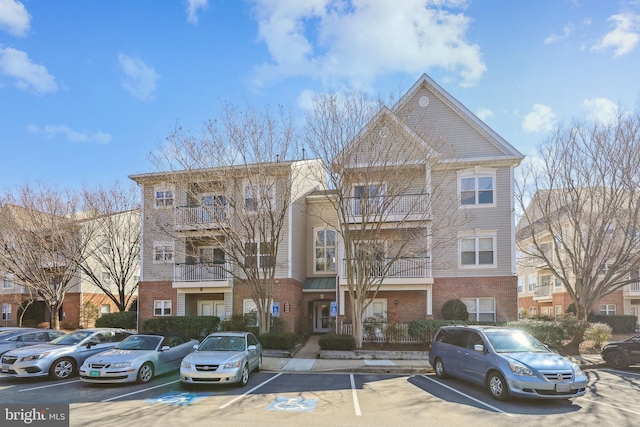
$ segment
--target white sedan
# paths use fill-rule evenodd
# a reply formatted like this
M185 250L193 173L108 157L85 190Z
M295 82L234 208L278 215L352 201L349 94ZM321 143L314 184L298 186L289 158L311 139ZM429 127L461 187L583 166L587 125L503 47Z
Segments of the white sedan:
M206 337L194 352L185 357L180 368L180 378L183 385L202 384L225 384L234 383L241 387L248 383L249 373L254 370L259 371L262 366L262 346L254 335L248 332L215 332Z
M194 350L199 340L189 340L176 334L165 333L151 334L134 334L124 340L111 350L97 354L86 359L79 371L81 381L89 383L115 383L130 382L147 383L156 375L178 370L182 359Z

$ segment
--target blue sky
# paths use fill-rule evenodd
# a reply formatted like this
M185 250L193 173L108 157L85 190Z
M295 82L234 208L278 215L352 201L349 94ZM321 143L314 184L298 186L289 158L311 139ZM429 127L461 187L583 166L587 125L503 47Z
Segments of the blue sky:
M581 118L605 120L618 112L640 107L640 0L189 0L0 0L0 152L2 157L1 192L29 182L45 181L60 188L110 183L133 174L156 171L148 154L158 148L176 125L198 133L207 119L216 118L222 100L261 106L282 104L301 116L311 93L355 88L384 95L406 91L425 72L521 152L528 155L556 127Z

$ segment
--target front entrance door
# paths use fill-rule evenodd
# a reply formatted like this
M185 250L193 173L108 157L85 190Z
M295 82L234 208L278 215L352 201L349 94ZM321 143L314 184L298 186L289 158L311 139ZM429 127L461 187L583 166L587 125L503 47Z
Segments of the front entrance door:
M216 316L222 320L224 320L225 316L225 306L224 301L215 301L214 304L214 310L215 316Z
M197 300L197 315L200 316L213 316L214 314L214 301Z
M313 304L313 333L324 333L329 332L330 316L330 301L315 301Z

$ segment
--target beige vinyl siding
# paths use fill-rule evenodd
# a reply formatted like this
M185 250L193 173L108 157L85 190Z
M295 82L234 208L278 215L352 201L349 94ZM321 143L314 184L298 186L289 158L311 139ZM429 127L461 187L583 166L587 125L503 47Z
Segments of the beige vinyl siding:
M329 228L338 229L338 224L337 213L330 202L325 199L319 197L307 201L307 210L309 214L307 220L306 229L304 233L306 240L305 245L307 257L306 258L306 271L308 277L333 276L337 275L337 270L341 261L342 254L338 252L338 245L336 256L336 272L329 272L315 273L315 230Z
M291 254L291 262L292 278L293 278L303 283L307 276L306 265L307 256L306 245L307 237L305 233L307 218L304 211L305 207L305 199L300 197L291 207L292 213L291 236L292 247Z
M497 268L480 268L476 269L468 268L462 269L458 268L459 249L457 241L452 245L448 245L446 252L436 249L433 260L435 277L459 277L512 275L512 267L513 247L512 243L513 235L511 228L512 221L511 204L511 173L509 167L499 167L496 173L495 194L496 206L464 209L469 216L468 221L462 226L460 230L497 230L496 251L494 255L497 262ZM449 182L450 192L457 195L457 180L454 178L453 182ZM437 204L434 208L434 222L447 212L437 211ZM439 178L434 173L434 183Z
M465 120L429 90L423 87L408 101L398 113L400 117L408 117L408 125L421 127L425 130L432 126L434 128L428 131L436 134L444 134L457 156L461 158L496 157L505 155L499 149ZM419 98L426 95L429 99L429 105L422 108L419 104Z
M145 184L143 192L144 196L143 204L143 211L145 215L143 235L144 240L141 248L142 266L143 264L142 278L147 281L156 280L173 280L173 263L164 264L158 263L154 263L154 242L161 241L173 241L166 232L162 230L162 227L173 227L174 221L174 208L155 208L155 197L154 193L155 189L158 184ZM182 206L186 204L186 195L175 189L174 194L174 206ZM177 253L177 245L174 246L174 260L184 259L184 254Z

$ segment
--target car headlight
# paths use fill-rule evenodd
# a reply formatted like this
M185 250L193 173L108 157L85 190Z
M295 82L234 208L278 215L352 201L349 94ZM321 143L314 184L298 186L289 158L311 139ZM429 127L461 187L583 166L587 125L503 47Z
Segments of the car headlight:
M531 369L526 367L522 365L511 362L510 361L509 366L510 368L513 373L520 376L530 376L535 377L535 375Z
M223 366L223 369L231 369L240 367L241 363L241 361L235 361L237 362L228 363Z
M584 376L583 371L582 373L580 366L574 363L573 366L574 375L575 377L580 376Z
M128 362L119 362L111 364L111 368L125 368L131 366L131 362L130 361Z
M49 355L51 353L49 352L44 352L46 353L35 354L26 356L21 358L20 360L23 361L31 361L40 359L45 357Z
M181 363L181 367L187 369L191 369L192 367L191 363L186 361L182 361Z

